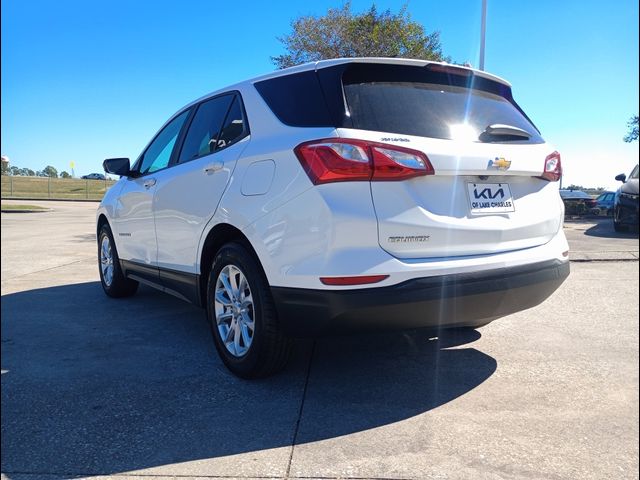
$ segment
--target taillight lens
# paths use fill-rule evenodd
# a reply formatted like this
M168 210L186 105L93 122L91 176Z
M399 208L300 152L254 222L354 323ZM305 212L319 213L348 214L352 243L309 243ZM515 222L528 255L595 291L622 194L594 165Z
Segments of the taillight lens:
M381 143L361 140L333 138L313 141L302 143L293 150L312 182L316 184L345 181L392 181L433 174L434 170L427 156L420 151Z
M556 151L546 157L544 165L544 169L541 177L547 180L552 181L558 181L562 175L562 171L561 158L559 153Z

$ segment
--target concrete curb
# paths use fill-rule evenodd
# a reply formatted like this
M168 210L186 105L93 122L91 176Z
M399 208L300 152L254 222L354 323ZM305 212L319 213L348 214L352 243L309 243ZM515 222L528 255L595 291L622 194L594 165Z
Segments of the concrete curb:
M2 213L42 213L51 212L52 210L53 209L24 210L23 210L2 209L0 211Z
M570 262L604 262L639 261L639 251L613 251L611 252L570 252Z
M2 200L13 200L36 201L44 201L67 202L101 202L103 199L86 199L52 198L48 198L26 197L1 197Z

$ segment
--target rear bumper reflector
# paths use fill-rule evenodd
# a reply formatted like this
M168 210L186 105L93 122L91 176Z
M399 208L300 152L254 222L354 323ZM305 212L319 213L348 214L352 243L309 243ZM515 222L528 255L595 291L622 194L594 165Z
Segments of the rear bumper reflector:
M359 276L337 277L320 277L320 281L325 285L340 286L344 286L370 284L377 283L389 277L389 275L371 275L367 276Z

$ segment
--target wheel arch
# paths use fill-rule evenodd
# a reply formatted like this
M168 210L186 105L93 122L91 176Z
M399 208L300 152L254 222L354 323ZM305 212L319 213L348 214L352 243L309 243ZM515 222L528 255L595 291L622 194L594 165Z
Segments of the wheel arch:
M110 224L105 214L101 213L98 218L97 223L96 235L98 235L103 225L107 224L110 228L111 228Z
M226 244L232 242L238 242L244 246L254 258L264 275L264 268L255 250L246 235L239 228L227 223L220 223L212 228L208 233L202 247L199 265L199 297L202 306L206 306L206 299L208 279L213 260L220 249Z

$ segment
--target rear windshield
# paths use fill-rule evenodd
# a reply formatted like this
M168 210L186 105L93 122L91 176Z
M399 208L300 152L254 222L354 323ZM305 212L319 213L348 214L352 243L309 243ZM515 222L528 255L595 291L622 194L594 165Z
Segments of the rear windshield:
M481 142L543 143L540 133L512 98L510 87L499 82L473 75L470 70L445 68L436 65L418 66L386 64L346 63L330 67L296 73L257 82L254 85L272 111L283 124L299 127L324 126L362 129L395 134L402 134L444 139L463 138ZM497 133L490 134L485 131L490 125L512 127Z
M343 77L343 88L349 114L354 128L443 139L464 139L484 142L543 143L538 131L510 97L510 89L496 82L470 75L465 76L428 71L423 67L410 67L410 69L396 69L391 73L370 68L365 72L346 71ZM487 127L502 125L516 128L503 130L499 135L487 133ZM526 132L529 137L523 136L518 130Z

